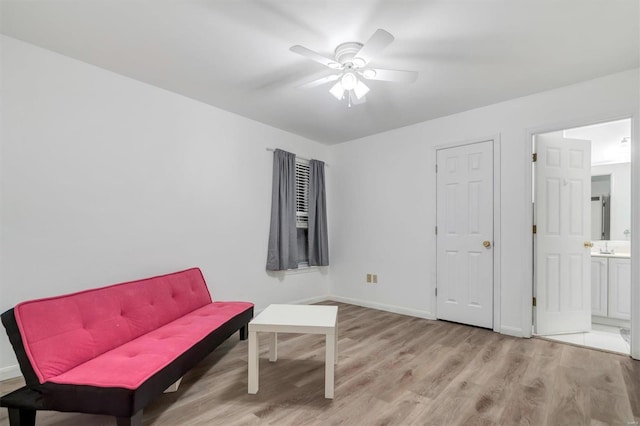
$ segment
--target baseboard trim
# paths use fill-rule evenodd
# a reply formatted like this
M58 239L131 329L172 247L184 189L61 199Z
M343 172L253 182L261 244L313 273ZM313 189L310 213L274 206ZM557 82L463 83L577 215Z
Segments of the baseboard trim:
M318 296L299 300L291 302L288 303L290 304L312 304L322 302L328 300L329 300L329 295L324 295L326 296Z
M19 377L22 375L18 365L16 364L17 365L13 365L5 367L1 367L0 370L0 381Z
M277 303L296 305L300 305L313 304L330 300L329 296L325 295L326 296L318 296L286 302L279 302ZM266 307L267 306L256 308L254 306L254 317L261 313Z
M394 313L411 316L426 319L434 320L437 318L431 312L413 309L392 305L385 304L357 299L348 298L334 295L329 295L327 299L334 301L365 307Z
M518 337L524 337L524 334L521 328L514 327L508 326L501 326L500 329L500 334L509 335L509 336Z
M593 315L592 318L592 324L601 324L610 326L630 329L630 320L624 320L606 317L602 317Z

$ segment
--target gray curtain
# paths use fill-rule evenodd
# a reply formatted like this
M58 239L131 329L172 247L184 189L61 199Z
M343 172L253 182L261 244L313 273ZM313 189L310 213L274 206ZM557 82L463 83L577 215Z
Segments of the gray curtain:
M309 266L325 266L329 265L328 240L325 188L325 166L324 162L317 160L310 160L309 180L308 223L309 257Z
M272 200L270 228L266 269L272 271L292 269L297 269L298 265L297 260L296 208L295 167L295 155L277 148L274 153L273 162Z

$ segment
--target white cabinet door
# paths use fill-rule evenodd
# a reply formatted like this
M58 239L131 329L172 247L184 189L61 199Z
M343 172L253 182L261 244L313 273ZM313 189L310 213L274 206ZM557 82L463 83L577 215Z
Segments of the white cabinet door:
M601 257L591 257L591 307L592 315L606 317L608 313L608 303L607 299L608 293L608 277L607 258Z
M625 259L609 258L609 293L608 316L612 318L630 320L631 279L631 264L630 259Z

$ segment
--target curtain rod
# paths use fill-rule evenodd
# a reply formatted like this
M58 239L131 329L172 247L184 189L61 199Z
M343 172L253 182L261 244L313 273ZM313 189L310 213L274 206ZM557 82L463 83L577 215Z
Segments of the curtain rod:
M300 156L296 155L296 157L301 159L303 160L310 161L310 159ZM267 147L266 150L266 151L275 152L276 149ZM328 163L324 162L324 165L328 167L329 165Z

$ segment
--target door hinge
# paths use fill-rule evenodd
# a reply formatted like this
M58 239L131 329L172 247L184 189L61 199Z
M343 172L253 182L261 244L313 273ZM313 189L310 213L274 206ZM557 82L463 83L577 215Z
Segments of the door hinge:
M533 297L532 300L532 306L535 307L536 307L537 302L536 297Z
M435 289L435 295L437 298L437 286Z
M439 234L438 233L438 229L436 225L435 227L435 235Z
M533 153L532 156L532 162L536 162L537 160L537 153Z
M532 233L535 234L537 233L537 227L538 226L534 225L532 227Z
M436 163L435 168L435 172L438 173L438 166Z

